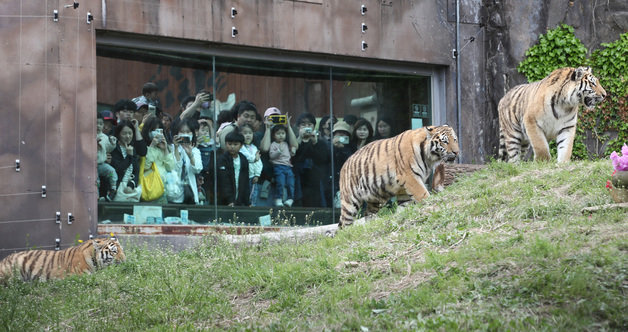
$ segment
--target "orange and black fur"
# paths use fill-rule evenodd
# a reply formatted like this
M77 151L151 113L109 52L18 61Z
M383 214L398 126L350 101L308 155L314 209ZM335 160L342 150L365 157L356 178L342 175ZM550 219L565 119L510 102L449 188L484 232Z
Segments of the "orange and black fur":
M419 201L429 196L425 183L437 165L442 161L453 161L459 152L457 136L451 127L445 125L437 127L433 126L412 130L408 130L392 138L374 141L360 149L347 160L341 169L339 182L341 201L340 227L352 224L364 202L367 206L367 213L375 213L381 205L394 196L407 194L415 201Z
M589 67L578 68L561 68L555 70L542 80L527 84L523 84L513 87L500 101L498 107L500 130L499 158L505 161L517 162L526 156L531 145L533 149L535 160L542 161L550 159L549 140L557 139L557 156L558 162L568 162L571 157L576 128L579 105L584 105L590 109L605 98L606 92L592 73Z
M4 258L0 263L0 282L5 281L14 276L21 276L22 280L27 281L38 279L44 281L51 279L62 279L68 275L75 274L90 273L114 263L123 262L125 259L125 255L119 242L114 238L109 239L101 238L97 238L88 241L78 246L71 247L60 251L48 250L33 250L14 253Z

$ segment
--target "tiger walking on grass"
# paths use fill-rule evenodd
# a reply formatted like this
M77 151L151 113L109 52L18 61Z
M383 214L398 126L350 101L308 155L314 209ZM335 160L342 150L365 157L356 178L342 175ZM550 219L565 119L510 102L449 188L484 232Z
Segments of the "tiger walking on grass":
M394 196L407 194L415 201L420 201L430 195L424 184L438 164L442 161L452 162L459 153L458 139L452 127L445 126L432 126L406 131L394 137L375 141L361 148L346 161L341 170L339 187L341 199L341 211L339 227L352 224L364 202L367 206L367 213L375 213L383 203Z
M606 92L588 67L566 68L555 70L542 80L527 84L523 84L513 87L500 101L498 107L500 130L499 157L503 161L516 162L525 157L531 144L534 154L534 159L538 161L550 160L549 140L557 139L557 156L558 162L568 162L571 157L576 130L578 110L580 105L592 108L606 97Z

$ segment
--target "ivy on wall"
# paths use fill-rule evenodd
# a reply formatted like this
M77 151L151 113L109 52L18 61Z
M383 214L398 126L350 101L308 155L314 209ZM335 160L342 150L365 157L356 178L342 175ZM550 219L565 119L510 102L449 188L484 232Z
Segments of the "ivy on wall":
M579 39L575 37L573 27L563 24L552 30L548 30L546 34L539 36L539 42L526 51L525 58L519 65L517 70L525 75L529 82L539 81L551 73L555 69L563 67L577 67L583 65L586 61L587 49Z
M539 36L539 42L526 51L525 58L518 66L518 71L526 76L529 82L537 81L545 77L555 69L563 67L576 67L586 65L591 66L595 75L599 78L600 82L607 92L608 96L604 101L591 110L581 107L576 137L573 149L573 159L589 159L589 154L584 142L586 131L590 131L596 139L602 143L609 143L604 153L608 155L613 151L618 151L624 143L628 142L628 33L621 34L618 40L612 43L601 44L602 49L595 50L592 54L590 60L586 58L587 50L580 40L575 37L573 27L563 24ZM611 132L617 132L617 138L611 139L604 133ZM555 141L551 145L555 154Z
M607 98L595 108L590 110L584 109L581 118L582 128L590 130L597 135L602 135L607 131L616 131L619 136L615 139L609 140L606 155L613 151L620 151L623 144L628 143L628 32L620 35L619 39L614 42L600 44L603 48L594 51L591 56L590 62L600 82L607 92ZM603 141L608 139L606 137L602 137Z

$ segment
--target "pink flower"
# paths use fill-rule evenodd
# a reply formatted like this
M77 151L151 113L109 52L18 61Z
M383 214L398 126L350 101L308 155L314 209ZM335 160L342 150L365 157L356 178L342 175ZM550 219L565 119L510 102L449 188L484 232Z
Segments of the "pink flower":
M628 146L624 144L622 147L621 151L622 155L620 156L614 151L611 153L610 158L612 160L613 168L617 171L628 171Z

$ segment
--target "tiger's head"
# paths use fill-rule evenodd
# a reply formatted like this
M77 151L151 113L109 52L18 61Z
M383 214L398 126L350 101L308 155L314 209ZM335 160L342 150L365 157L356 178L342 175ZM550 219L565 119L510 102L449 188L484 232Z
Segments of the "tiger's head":
M94 247L95 252L94 253L95 257L94 258L97 263L98 267L104 267L113 263L119 263L124 262L126 258L122 247L116 238L112 237L113 238L100 238L92 239Z
M605 90L601 85L596 77L592 73L590 67L577 67L571 75L571 80L575 81L578 91L577 95L580 103L584 104L588 108L592 108L606 97L607 94Z
M429 135L429 145L430 154L433 160L440 161L453 162L459 153L459 149L458 140L453 128L447 125L441 126L432 126L426 127Z

